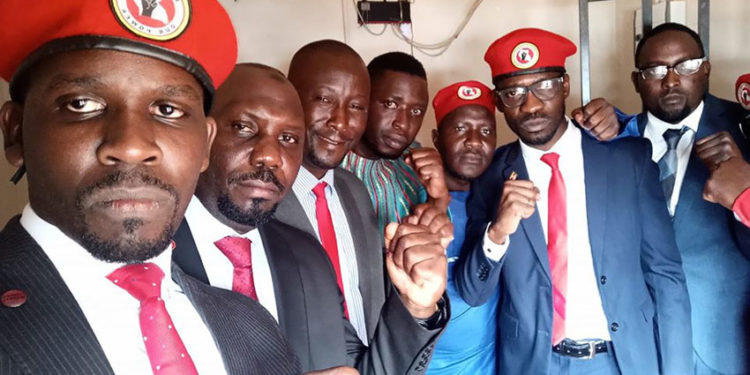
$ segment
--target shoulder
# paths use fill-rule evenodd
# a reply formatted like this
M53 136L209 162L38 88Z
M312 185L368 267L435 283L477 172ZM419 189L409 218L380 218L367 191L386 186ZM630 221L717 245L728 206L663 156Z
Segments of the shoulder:
M704 101L706 114L714 115L722 113L729 116L731 118L741 118L744 113L744 111L740 104L735 102L722 99L717 97L710 94L706 94Z
M4 263L18 258L30 248L38 245L36 243L26 231L20 223L20 215L17 215L9 220L4 228L0 232L0 263Z
M349 189L357 198L362 197L368 197L369 200L369 194L365 185L356 175L349 171L341 167L337 167L334 171L334 177L337 189L342 187Z

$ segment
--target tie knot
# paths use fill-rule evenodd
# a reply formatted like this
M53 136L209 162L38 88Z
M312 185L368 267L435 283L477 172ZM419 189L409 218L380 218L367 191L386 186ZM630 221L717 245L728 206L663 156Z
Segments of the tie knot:
M121 267L108 275L107 278L115 284L125 290L135 298L142 302L150 298L160 297L161 293L161 283L164 277L164 273L155 263L144 263L140 264L132 264Z
M668 150L674 150L677 146L681 137L688 129L688 127L684 126L680 129L668 129L662 134L668 146Z
M320 182L312 190L315 195L317 199L325 198L325 188L328 186L326 182Z
M249 267L251 264L251 242L248 238L233 236L227 236L215 242L214 243L217 248L226 256L235 268Z
M553 170L557 170L558 168L559 154L552 152L551 153L547 153L543 155L542 154L541 161L542 161L550 166Z

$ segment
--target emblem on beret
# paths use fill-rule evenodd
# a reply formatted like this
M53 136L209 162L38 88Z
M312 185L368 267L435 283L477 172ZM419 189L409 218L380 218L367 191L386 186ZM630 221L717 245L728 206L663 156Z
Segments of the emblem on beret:
M175 39L183 33L189 24L191 12L191 6L189 0L111 0L111 5L113 12L120 23L128 30L137 35L151 40L164 41Z
M738 87L736 95L740 104L741 104L744 109L750 110L750 84L746 83L747 82L742 82Z
M513 49L511 53L511 61L514 66L519 69L527 69L533 66L538 62L539 58L539 51L536 45L528 42L522 42Z
M482 93L480 89L475 87L467 86L460 86L457 91L457 95L460 99L467 100L474 100L480 97Z

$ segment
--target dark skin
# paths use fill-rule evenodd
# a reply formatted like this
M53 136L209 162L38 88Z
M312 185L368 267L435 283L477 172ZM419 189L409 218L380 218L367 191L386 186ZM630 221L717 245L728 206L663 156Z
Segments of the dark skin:
M226 81L217 91L214 103L210 113L216 119L217 131L209 167L200 177L195 194L213 216L239 233L245 233L255 228L251 223L234 220L219 208L218 198L224 194L241 212L249 212L255 207L262 212L271 211L290 189L296 177L303 159L305 128L302 106L294 87L277 71L255 65L238 65ZM260 171L267 171L266 177Z
M26 165L30 204L39 216L82 245L96 257L110 261L123 262L143 261L161 253L167 246L174 230L178 227L196 184L199 173L207 168L210 146L215 134L215 122L204 114L202 88L194 77L182 69L168 63L134 54L103 50L86 50L55 55L33 69L24 103L6 102L0 111L6 159L14 166ZM112 69L112 61L118 61L118 69Z
M704 61L697 73L686 76L679 76L671 68L663 79L659 80L652 79L648 80L644 79L640 73L634 72L631 77L636 91L640 94L644 107L658 118L669 123L677 124L695 110L702 100L706 92L711 68L710 62ZM661 65L671 66L683 61L701 57L702 53L698 44L687 33L676 31L665 31L649 39L642 48L636 64L637 68L646 68Z
M361 138L366 126L370 92L369 87L369 77L365 66L359 56L341 51L330 51L325 53L297 55L290 68L289 78L297 90L304 110L307 130L305 152L303 166L318 178L322 178L328 170L338 167L345 156Z
M311 49L309 44L296 54L290 66L289 78L299 93L305 114L307 131L304 167L320 180L328 170L338 167L344 157L359 140L367 124L367 108L369 97L369 76L364 64L359 56L339 46L324 42ZM407 230L396 231L385 240L399 243L397 250L389 251L398 254L399 263L392 262L388 267L388 274L398 291L405 306L414 318L427 318L435 314L437 303L445 289L445 271L447 263L438 233L441 233L443 220L431 220L426 224L413 225Z
M478 105L467 105L455 109L442 119L437 129L432 131L432 137L433 143L441 155L446 173L445 180L449 191L469 191L471 181L483 173L491 162L493 153L496 147L496 121L493 112L485 107Z
M373 79L370 100L370 106L367 126L361 141L353 148L356 154L371 159L394 159L400 157L414 140L421 127L428 105L427 81L420 77L402 72L386 71ZM439 153L429 148L419 148L408 151L405 160L417 173L427 192L430 202L439 208L445 210L450 200Z
M750 165L743 158L741 151L728 132L723 131L696 141L694 147L697 155L712 172L704 187L703 196L706 201L717 203L730 210L739 195L750 186Z
M507 108L496 97L496 106L505 116L506 121L515 134L525 143L537 149L547 151L558 141L566 129L565 108L565 100L569 93L569 81L566 73L563 81L561 92L555 97L547 101L540 101L533 93L529 92L526 101L521 106L514 108ZM504 243L507 236L516 231L521 219L529 218L535 211L535 203L540 197L539 189L529 180L508 180L504 182L502 195L495 220L490 225L488 235L491 241L498 244ZM560 73L536 73L507 78L498 83L498 89L519 86L527 86L544 79L553 78Z

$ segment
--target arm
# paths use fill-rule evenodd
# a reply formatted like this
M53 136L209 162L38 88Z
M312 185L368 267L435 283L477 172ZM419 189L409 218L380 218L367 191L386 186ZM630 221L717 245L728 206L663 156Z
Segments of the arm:
M658 179L658 168L650 159L650 146L644 145L643 149L638 151L642 155L640 179L638 186L638 206L642 225L641 263L645 280L651 294L655 309L655 316L658 350L660 355L662 374L689 374L692 370L692 336L690 324L690 304L679 251L676 244L672 226Z
M607 141L627 137L636 137L640 135L637 126L636 115L628 115L613 106L602 98L597 98L582 107L574 109L571 113L571 117L589 133L600 141Z

